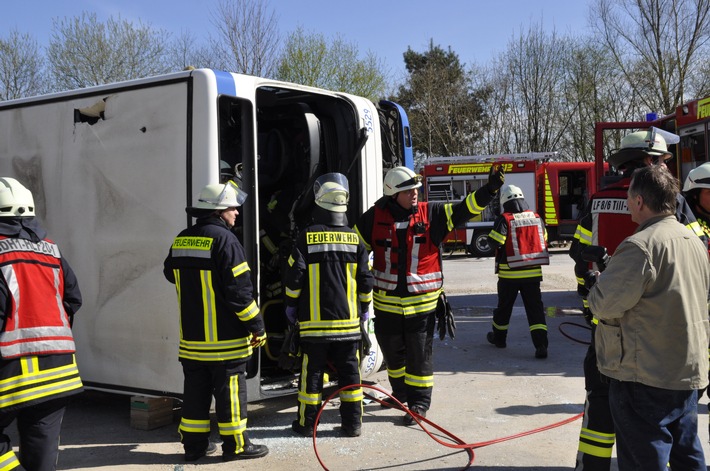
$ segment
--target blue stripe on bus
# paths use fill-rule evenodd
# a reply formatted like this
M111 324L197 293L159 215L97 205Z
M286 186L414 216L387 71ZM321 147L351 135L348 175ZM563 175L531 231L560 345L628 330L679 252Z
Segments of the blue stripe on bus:
M217 88L218 95L223 95L236 96L236 85L233 78L230 73L214 70L216 80Z

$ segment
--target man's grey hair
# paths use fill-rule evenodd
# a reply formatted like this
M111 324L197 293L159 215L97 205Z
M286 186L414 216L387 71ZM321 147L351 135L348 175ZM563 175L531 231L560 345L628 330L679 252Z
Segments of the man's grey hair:
M645 205L655 213L674 214L676 210L677 198L679 191L679 185L677 179L663 166L654 165L646 167L638 168L633 172L631 182L628 192L632 197L641 196Z

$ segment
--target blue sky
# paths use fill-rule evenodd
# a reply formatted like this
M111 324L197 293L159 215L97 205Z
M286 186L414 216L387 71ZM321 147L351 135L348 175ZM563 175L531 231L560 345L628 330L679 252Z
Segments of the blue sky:
M427 49L430 39L443 48L451 47L465 64L477 63L483 64L505 49L508 42L522 30L541 22L547 30L555 30L560 34L582 35L588 32L588 7L591 0L381 0L374 2L363 2L335 0L269 0L269 4L276 10L280 29L283 36L300 26L307 32L323 33L328 39L338 35L348 42L357 45L361 53L371 50L376 53L390 69L395 78L404 71L402 55L408 47L421 52ZM102 21L112 16L145 23L178 34L183 30L189 30L198 37L205 37L211 28L211 12L217 4L217 0L72 0L21 0L4 2L3 13L0 17L0 33L4 38L12 28L34 35L41 45L47 45L53 18L79 16L82 11L95 12Z

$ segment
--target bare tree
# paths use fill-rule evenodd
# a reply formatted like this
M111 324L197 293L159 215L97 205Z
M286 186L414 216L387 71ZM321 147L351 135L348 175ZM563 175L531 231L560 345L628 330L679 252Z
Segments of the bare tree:
M356 46L337 37L330 42L321 34L308 34L299 28L289 35L280 58L276 75L278 79L316 87L345 92L366 97L374 101L379 100L384 94L386 83L381 62L374 53L368 52L362 59Z
M9 100L39 94L46 91L46 83L43 79L43 57L35 40L27 34L21 34L16 30L12 30L6 39L0 38L0 100Z
M212 48L215 52L217 67L233 72L265 77L272 77L275 71L280 39L276 14L274 10L269 8L268 0L221 0L213 15L213 24L217 31L217 37L211 40Z
M183 70L190 67L199 68L208 68L217 67L217 59L213 51L204 45L200 44L193 33L183 30L169 42L167 49L167 63L171 70Z
M627 81L634 89L638 98L647 109L671 113L681 103L689 99L687 95L699 92L686 87L697 82L693 75L700 72L700 63L707 60L708 44L710 37L710 0L597 0L592 9L593 24L599 36L612 55Z
M126 20L111 17L104 24L98 20L96 14L83 12L80 17L54 19L48 54L49 68L54 81L54 85L60 89L78 88L159 74L169 71L164 59L166 45L169 34L163 30L157 30L139 22L137 26Z

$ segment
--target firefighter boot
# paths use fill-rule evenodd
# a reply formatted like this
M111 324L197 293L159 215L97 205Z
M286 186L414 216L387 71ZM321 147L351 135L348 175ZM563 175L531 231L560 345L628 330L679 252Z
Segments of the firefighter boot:
M494 329L493 331L487 333L487 338L488 342L494 345L499 348L506 348L506 336L504 332L498 331Z

